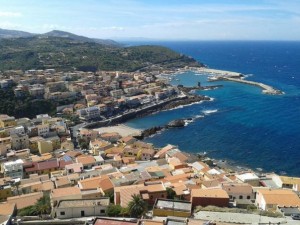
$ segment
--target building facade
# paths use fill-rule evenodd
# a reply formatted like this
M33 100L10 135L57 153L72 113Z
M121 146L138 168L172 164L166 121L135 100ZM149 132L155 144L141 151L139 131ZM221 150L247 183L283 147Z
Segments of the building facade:
M106 210L109 204L109 198L100 198L98 199L89 199L67 200L63 200L59 202L57 207L55 209L55 214L58 219L77 218L81 217L96 216L105 216L106 214Z

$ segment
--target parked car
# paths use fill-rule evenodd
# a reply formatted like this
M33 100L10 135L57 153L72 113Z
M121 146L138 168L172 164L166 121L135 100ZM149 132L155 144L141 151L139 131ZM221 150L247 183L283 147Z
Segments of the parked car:
M293 214L291 215L292 219L296 220L300 220L300 214Z

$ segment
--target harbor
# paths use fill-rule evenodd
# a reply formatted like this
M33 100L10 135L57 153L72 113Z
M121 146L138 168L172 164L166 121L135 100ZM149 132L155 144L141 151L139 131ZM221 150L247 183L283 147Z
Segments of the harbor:
M211 76L210 75L208 79L210 82L224 80L242 83L259 87L262 89L262 93L272 95L280 95L284 94L284 92L273 87L269 85L267 85L263 83L253 81L245 80L245 76L241 73L228 71L204 68L197 68L197 72L206 74L210 74Z

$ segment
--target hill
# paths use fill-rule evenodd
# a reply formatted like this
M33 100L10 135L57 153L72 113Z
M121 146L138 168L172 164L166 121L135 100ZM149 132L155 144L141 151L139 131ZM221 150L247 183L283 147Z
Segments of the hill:
M95 39L86 37L63 31L55 30L48 32L40 35L38 36L53 37L58 37L67 38L78 41L83 42L94 42L100 44L107 45L120 46L120 44L112 40L106 39Z
M11 30L3 29L0 28L0 39L5 38L11 38L28 37L36 35L28 32L27 32L15 30Z
M118 42L108 39L102 39L90 38L63 31L57 30L53 30L49 32L42 34L35 34L27 32L15 30L11 30L3 29L0 28L0 39L12 39L23 37L63 37L82 42L93 42L105 45L121 46Z
M134 71L140 69L147 69L155 65L164 68L190 66L201 66L202 64L197 63L194 59L175 52L167 48L159 46L146 46L124 47L100 44L92 42L84 42L72 39L69 37L53 37L50 35L43 35L25 38L7 39L0 39L0 70L20 69L22 70L55 68L62 71L71 70L93 71L100 70L113 70Z

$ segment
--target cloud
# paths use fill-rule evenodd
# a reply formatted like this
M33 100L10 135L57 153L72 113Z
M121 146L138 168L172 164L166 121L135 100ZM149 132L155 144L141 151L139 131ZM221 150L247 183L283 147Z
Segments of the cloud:
M104 27L101 29L106 30L121 31L125 30L125 28L124 27L116 26L112 26L110 27Z
M59 25L57 24L42 24L40 28L43 30L56 30L54 29L61 30L68 30L72 29L71 27Z
M1 21L0 23L0 27L4 29L14 29L21 28L21 25L19 24L12 23L4 21Z
M23 15L21 13L17 12L0 11L0 17L20 17Z

